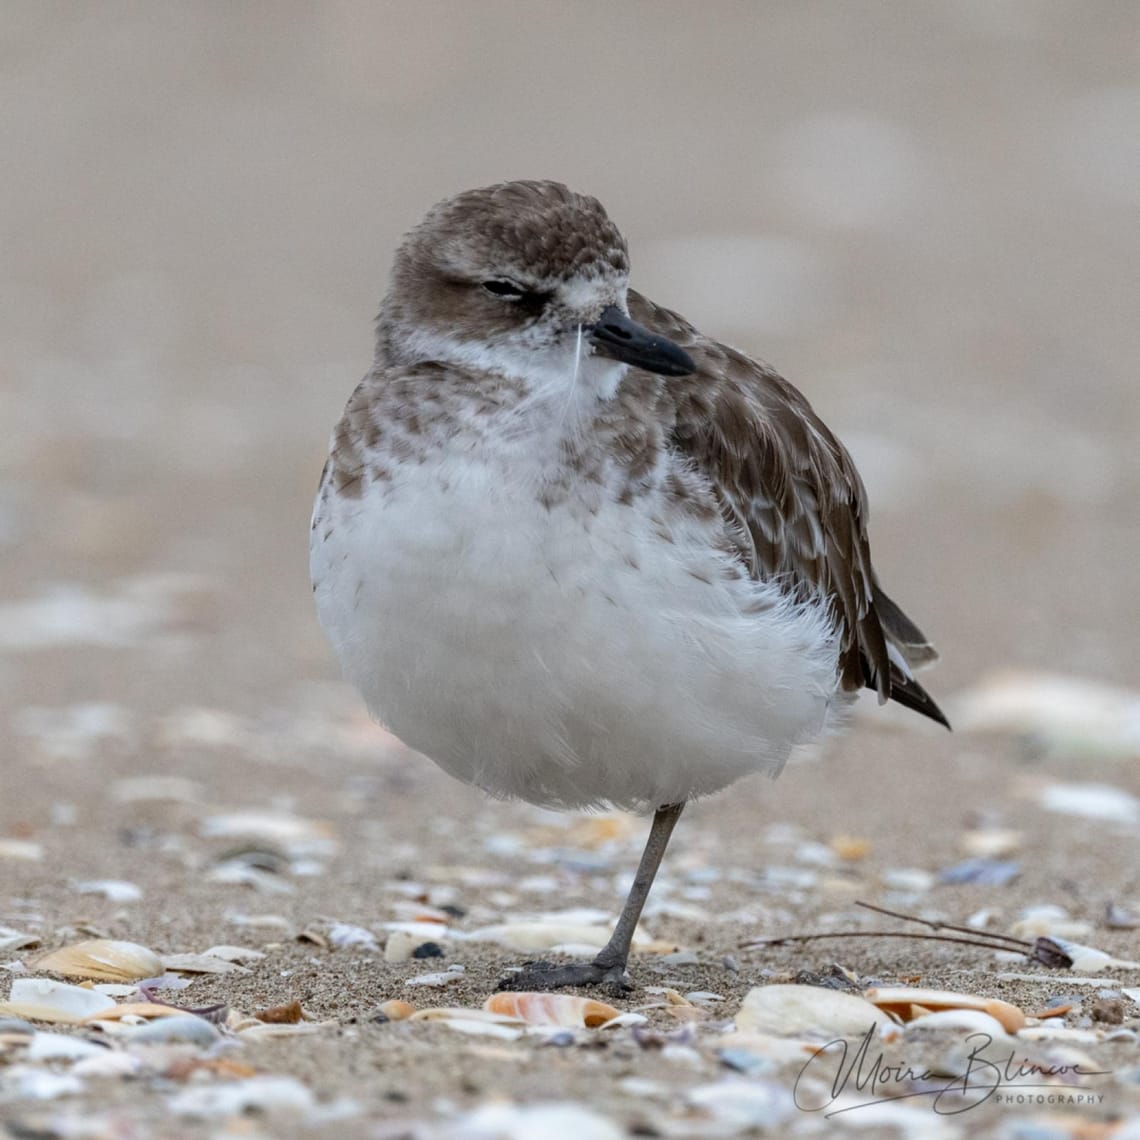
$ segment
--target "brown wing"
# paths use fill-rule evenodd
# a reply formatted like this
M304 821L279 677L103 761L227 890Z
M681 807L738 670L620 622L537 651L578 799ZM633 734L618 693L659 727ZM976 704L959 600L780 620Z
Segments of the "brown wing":
M629 306L632 318L683 346L699 365L694 375L668 380L666 388L675 415L671 442L709 478L752 575L781 581L790 592L802 597L821 594L830 600L841 628L839 671L842 688L852 692L866 686L876 690L882 703L891 698L944 724L946 719L909 670L938 656L922 633L879 586L870 560L865 489L850 456L798 390L776 373L728 347L703 336L683 318L630 291Z

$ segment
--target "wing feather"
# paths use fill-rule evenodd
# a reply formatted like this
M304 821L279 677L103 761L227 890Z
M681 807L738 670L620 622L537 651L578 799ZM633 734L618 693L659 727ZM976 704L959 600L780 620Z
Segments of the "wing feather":
M665 397L673 412L671 444L710 480L728 526L753 577L778 580L799 597L823 596L831 604L840 633L839 676L843 689L873 688L882 703L891 698L945 725L945 717L909 672L938 656L921 631L881 589L872 568L867 530L866 492L850 455L798 390L772 370L703 335L680 316L630 290L629 310L632 318L681 345L698 364L695 374L667 381Z

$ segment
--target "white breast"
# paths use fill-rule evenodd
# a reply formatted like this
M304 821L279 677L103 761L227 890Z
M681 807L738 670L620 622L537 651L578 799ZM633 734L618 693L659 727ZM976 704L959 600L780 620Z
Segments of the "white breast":
M673 521L670 542L658 532L669 505L653 492L623 507L605 485L592 485L595 502L544 507L536 494L550 455L522 438L509 447L437 448L422 462L403 462L389 481L368 485L359 499L330 497L313 532L311 563L318 612L348 678L359 687L373 713L410 746L425 753L453 775L496 794L551 806L653 807L713 792L751 771L777 772L794 744L818 734L836 697L836 648L833 628L823 605L793 605L772 586L728 577L707 525Z

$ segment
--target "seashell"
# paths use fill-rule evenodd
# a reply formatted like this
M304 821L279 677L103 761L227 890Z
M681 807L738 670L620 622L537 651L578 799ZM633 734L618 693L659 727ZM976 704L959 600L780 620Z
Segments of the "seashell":
M338 949L356 949L371 952L377 952L379 947L375 937L372 932L362 927L348 923L338 922L332 924L329 930L328 937L329 944Z
M592 924L560 922L514 922L482 928L467 935L467 941L492 942L518 953L549 952L558 944L573 943L595 950L601 949L608 942L611 932L609 928Z
M689 1105L710 1117L715 1124L708 1132L718 1135L739 1135L756 1130L768 1131L796 1114L797 1107L791 1090L777 1081L760 1078L747 1079L735 1076L728 1076L714 1083L704 1084L688 1089L685 1093L685 1100Z
M1115 902L1111 902L1106 906L1104 922L1111 929L1135 929L1140 927L1140 918L1132 910Z
M256 1040L292 1037L318 1033L338 1023L331 1022L268 1023L256 1022L239 1030L240 1037L244 1040Z
M419 1021L448 1021L466 1019L491 1023L517 1025L522 1023L523 1019L517 1015L496 1012L483 1008L459 1007L432 1007L412 1012L410 1020Z
M906 1032L946 1029L967 1032L983 1032L996 1039L1007 1036L1005 1026L989 1013L976 1009L956 1008L927 1013L909 1022Z
M1024 1028L1018 1035L1019 1039L1034 1040L1045 1040L1076 1043L1091 1043L1098 1042L1104 1039L1105 1035L1102 1031L1061 1026L1040 1026Z
M163 961L151 950L133 942L95 939L63 947L40 957L33 964L33 969L59 974L65 977L110 982L138 981L164 973Z
M315 1095L298 1079L286 1076L259 1075L248 1079L202 1084L191 1084L168 1100L168 1111L174 1115L200 1119L221 1119L241 1116L250 1112L287 1115L303 1121L316 1105Z
M1013 829L981 828L964 832L960 838L960 845L967 855L982 858L996 858L1011 854L1022 846L1022 833Z
M12 1017L0 1017L0 1037L11 1036L18 1037L22 1035L30 1036L37 1031L31 1023L21 1019Z
M406 931L397 930L390 933L386 941L384 949L384 959L388 962L400 962L409 960L417 946L422 944L422 939Z
M203 952L206 957L217 958L230 962L244 965L259 961L266 957L265 952L250 948L225 945L218 945L210 948Z
M220 1040L221 1036L216 1028L202 1018L186 1014L151 1022L133 1031L128 1040L129 1045L180 1042L192 1044L202 1048L209 1048Z
M38 936L18 931L8 927L0 926L0 952L13 952L36 947L40 944L41 940Z
M416 976L405 980L405 986L418 986L441 987L463 980L464 976L464 967L457 964L451 967L446 971L430 973Z
M939 883L952 885L971 884L991 886L1003 886L1015 880L1021 874L1021 866L1017 861L996 859L985 857L975 857L943 869L936 875Z
M128 1078L138 1076L144 1067L140 1058L121 1051L114 1051L104 1048L97 1056L93 1055L79 1061L70 1070L74 1076L86 1078Z
M1047 940L1056 945L1072 962L1072 969L1084 971L1088 973L1098 973L1108 968L1127 969L1140 969L1140 962L1118 959L1098 949L1073 942L1061 937L1053 936Z
M36 1032L22 1058L26 1061L66 1060L80 1060L92 1057L105 1055L108 1051L106 1046L59 1033Z
M921 893L929 890L934 886L935 878L930 872L920 868L891 868L883 871L881 877L883 884L890 890L912 893Z
M236 838L252 841L290 845L315 841L335 842L336 832L330 821L312 820L285 813L251 810L208 817L200 824L200 833L207 838Z
M186 1011L170 1006L149 1002L138 1002L136 1003L123 1003L84 1018L84 1022L121 1020L125 1018L137 1018L148 1019L180 1016L184 1016Z
M160 971L166 969L182 973L219 975L232 973L241 974L249 974L249 970L233 961L207 954L188 954L165 955L161 960Z
M88 1017L114 1008L116 1003L110 998L91 990L46 979L18 978L13 981L8 1002L0 1003L0 1016L23 1018L27 1020L66 1024L78 1024Z
M416 1008L410 1003L397 999L383 1002L378 1009L378 1014L388 1021L398 1021L412 1017L416 1012Z
M451 1029L468 1035L493 1037L504 1040L518 1040L522 1035L521 1022L518 1017L499 1014L482 1009L453 1007L426 1009L413 1014L410 1020L439 1022Z
M1134 825L1140 823L1140 800L1122 788L1100 783L1057 783L1048 785L1039 793L1038 800L1041 806L1050 811L1110 822Z
M820 987L797 984L773 984L753 988L746 996L735 1021L738 1030L789 1037L819 1034L832 1038L861 1037L871 1028L890 1026L889 1018L874 1005L858 996Z
M1031 735L1054 748L1128 758L1140 755L1140 694L1124 688L1105 685L1096 681L1045 672L1006 670L987 675L978 686L960 695L953 719L963 730L1001 732Z
M590 1108L569 1103L560 1103L525 1105L501 1102L484 1104L458 1117L435 1133L439 1140L483 1140L493 1137L497 1140L517 1140L524 1137L545 1140L564 1140L569 1137L579 1140L622 1140L629 1135L624 1128Z
M254 1014L258 1021L269 1024L295 1024L300 1022L305 1018L300 1001L295 1000L289 1003L265 1009Z
M561 994L522 992L505 992L490 996L482 1006L485 1011L516 1017L532 1025L597 1028L619 1015L621 1011L597 1000Z
M1082 937L1091 933L1092 929L1091 925L1085 921L1072 919L1064 908L1050 903L1026 908L1022 912L1020 918L1007 928L1009 933L1018 938L1029 939L1041 936Z
M878 987L866 991L865 998L877 1007L898 1017L905 1022L937 1010L977 1010L990 1015L1009 1033L1016 1033L1026 1024L1026 1016L1018 1006L998 999L990 999L968 994L908 987Z
M25 861L37 861L43 858L43 848L41 844L33 841L8 838L0 838L0 860L4 858Z
M754 1056L760 1061L769 1063L769 1067L797 1062L802 1065L806 1058L818 1051L820 1044L818 1039L810 1040L749 1031L733 1031L717 1039L717 1053L731 1049L736 1052L745 1052Z
M607 1030L630 1026L639 1026L648 1024L648 1018L642 1013L630 1011L620 1013L597 1027L602 1030Z
M74 888L78 894L91 894L100 895L112 902L131 902L141 900L143 892L139 886L131 882L123 880L94 880L74 883Z

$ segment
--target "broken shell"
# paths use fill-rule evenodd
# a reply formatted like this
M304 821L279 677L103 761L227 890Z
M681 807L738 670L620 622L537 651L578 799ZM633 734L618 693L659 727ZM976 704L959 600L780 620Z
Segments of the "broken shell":
M74 1037L58 1033L38 1032L32 1038L28 1048L23 1057L24 1061L76 1060L105 1055L108 1047Z
M110 998L91 990L46 979L19 978L13 981L8 1002L0 1003L0 1016L23 1018L28 1020L68 1024L77 1024L88 1017L114 1008L116 1003Z
M481 928L464 936L467 941L492 942L518 953L549 953L559 947L570 945L593 951L603 948L611 937L612 927L587 922L551 921L514 922ZM638 930L634 936L632 947L634 953L661 953L658 944L651 942ZM668 950L674 949L673 944L668 944Z
M1107 968L1128 969L1140 969L1140 962L1116 958L1097 948L1086 946L1055 935L1046 940L1059 948L1072 962L1071 968L1089 973L1097 973Z
M185 1010L157 1003L145 1002L124 1003L88 1016L82 1020L88 1022L96 1020L103 1021L121 1020L127 1018L142 1018L147 1019L169 1017L186 1016Z
M221 959L230 962L245 965L264 959L266 956L265 952L244 947L225 945L219 945L207 949L203 954L207 957Z
M486 1011L519 1018L529 1024L595 1028L620 1015L619 1009L596 1000L569 995L534 992L505 992L493 995L482 1006Z
M985 1033L994 1038L1002 1038L1006 1036L1006 1029L998 1020L989 1013L975 1009L955 1008L929 1012L911 1021L907 1026L907 1034L918 1031L946 1029L961 1032L965 1031Z
M854 995L820 987L800 984L772 984L753 988L749 991L735 1020L737 1029L781 1036L798 1036L816 1033L836 1037L862 1037L871 1027L887 1027L890 1023L886 1015L868 1001Z
M33 963L33 969L59 974L66 977L109 982L121 982L136 981L157 976L164 972L163 962L152 950L132 942L96 939L64 947L40 957Z
M161 959L159 973L165 969L183 973L200 974L249 974L249 970L233 961L207 954L180 954L166 955Z
M411 1014L410 1021L453 1021L464 1020L506 1025L517 1025L524 1020L518 1015L494 1012L483 1008L455 1007L432 1007L415 1011Z
M295 1000L290 1003L269 1008L254 1013L258 1021L271 1024L295 1024L303 1021L304 1015L300 1001Z
M405 1001L394 999L382 1003L378 1009L378 1014L382 1015L387 1021L397 1021L407 1019L416 1013L416 1007Z
M7 927L0 926L0 952L13 952L36 947L41 943L39 936L26 933Z
M402 962L411 959L414 951L424 940L406 931L397 930L390 933L386 941L384 949L384 959L388 962Z
M998 999L988 999L974 995L944 991L905 987L879 987L866 991L865 998L881 1010L892 1014L907 1022L937 1010L977 1010L990 1015L1009 1033L1015 1033L1026 1024L1026 1016L1018 1006Z
M242 1040L262 1040L313 1034L322 1032L331 1026L336 1026L335 1022L266 1023L257 1021L239 1031Z

